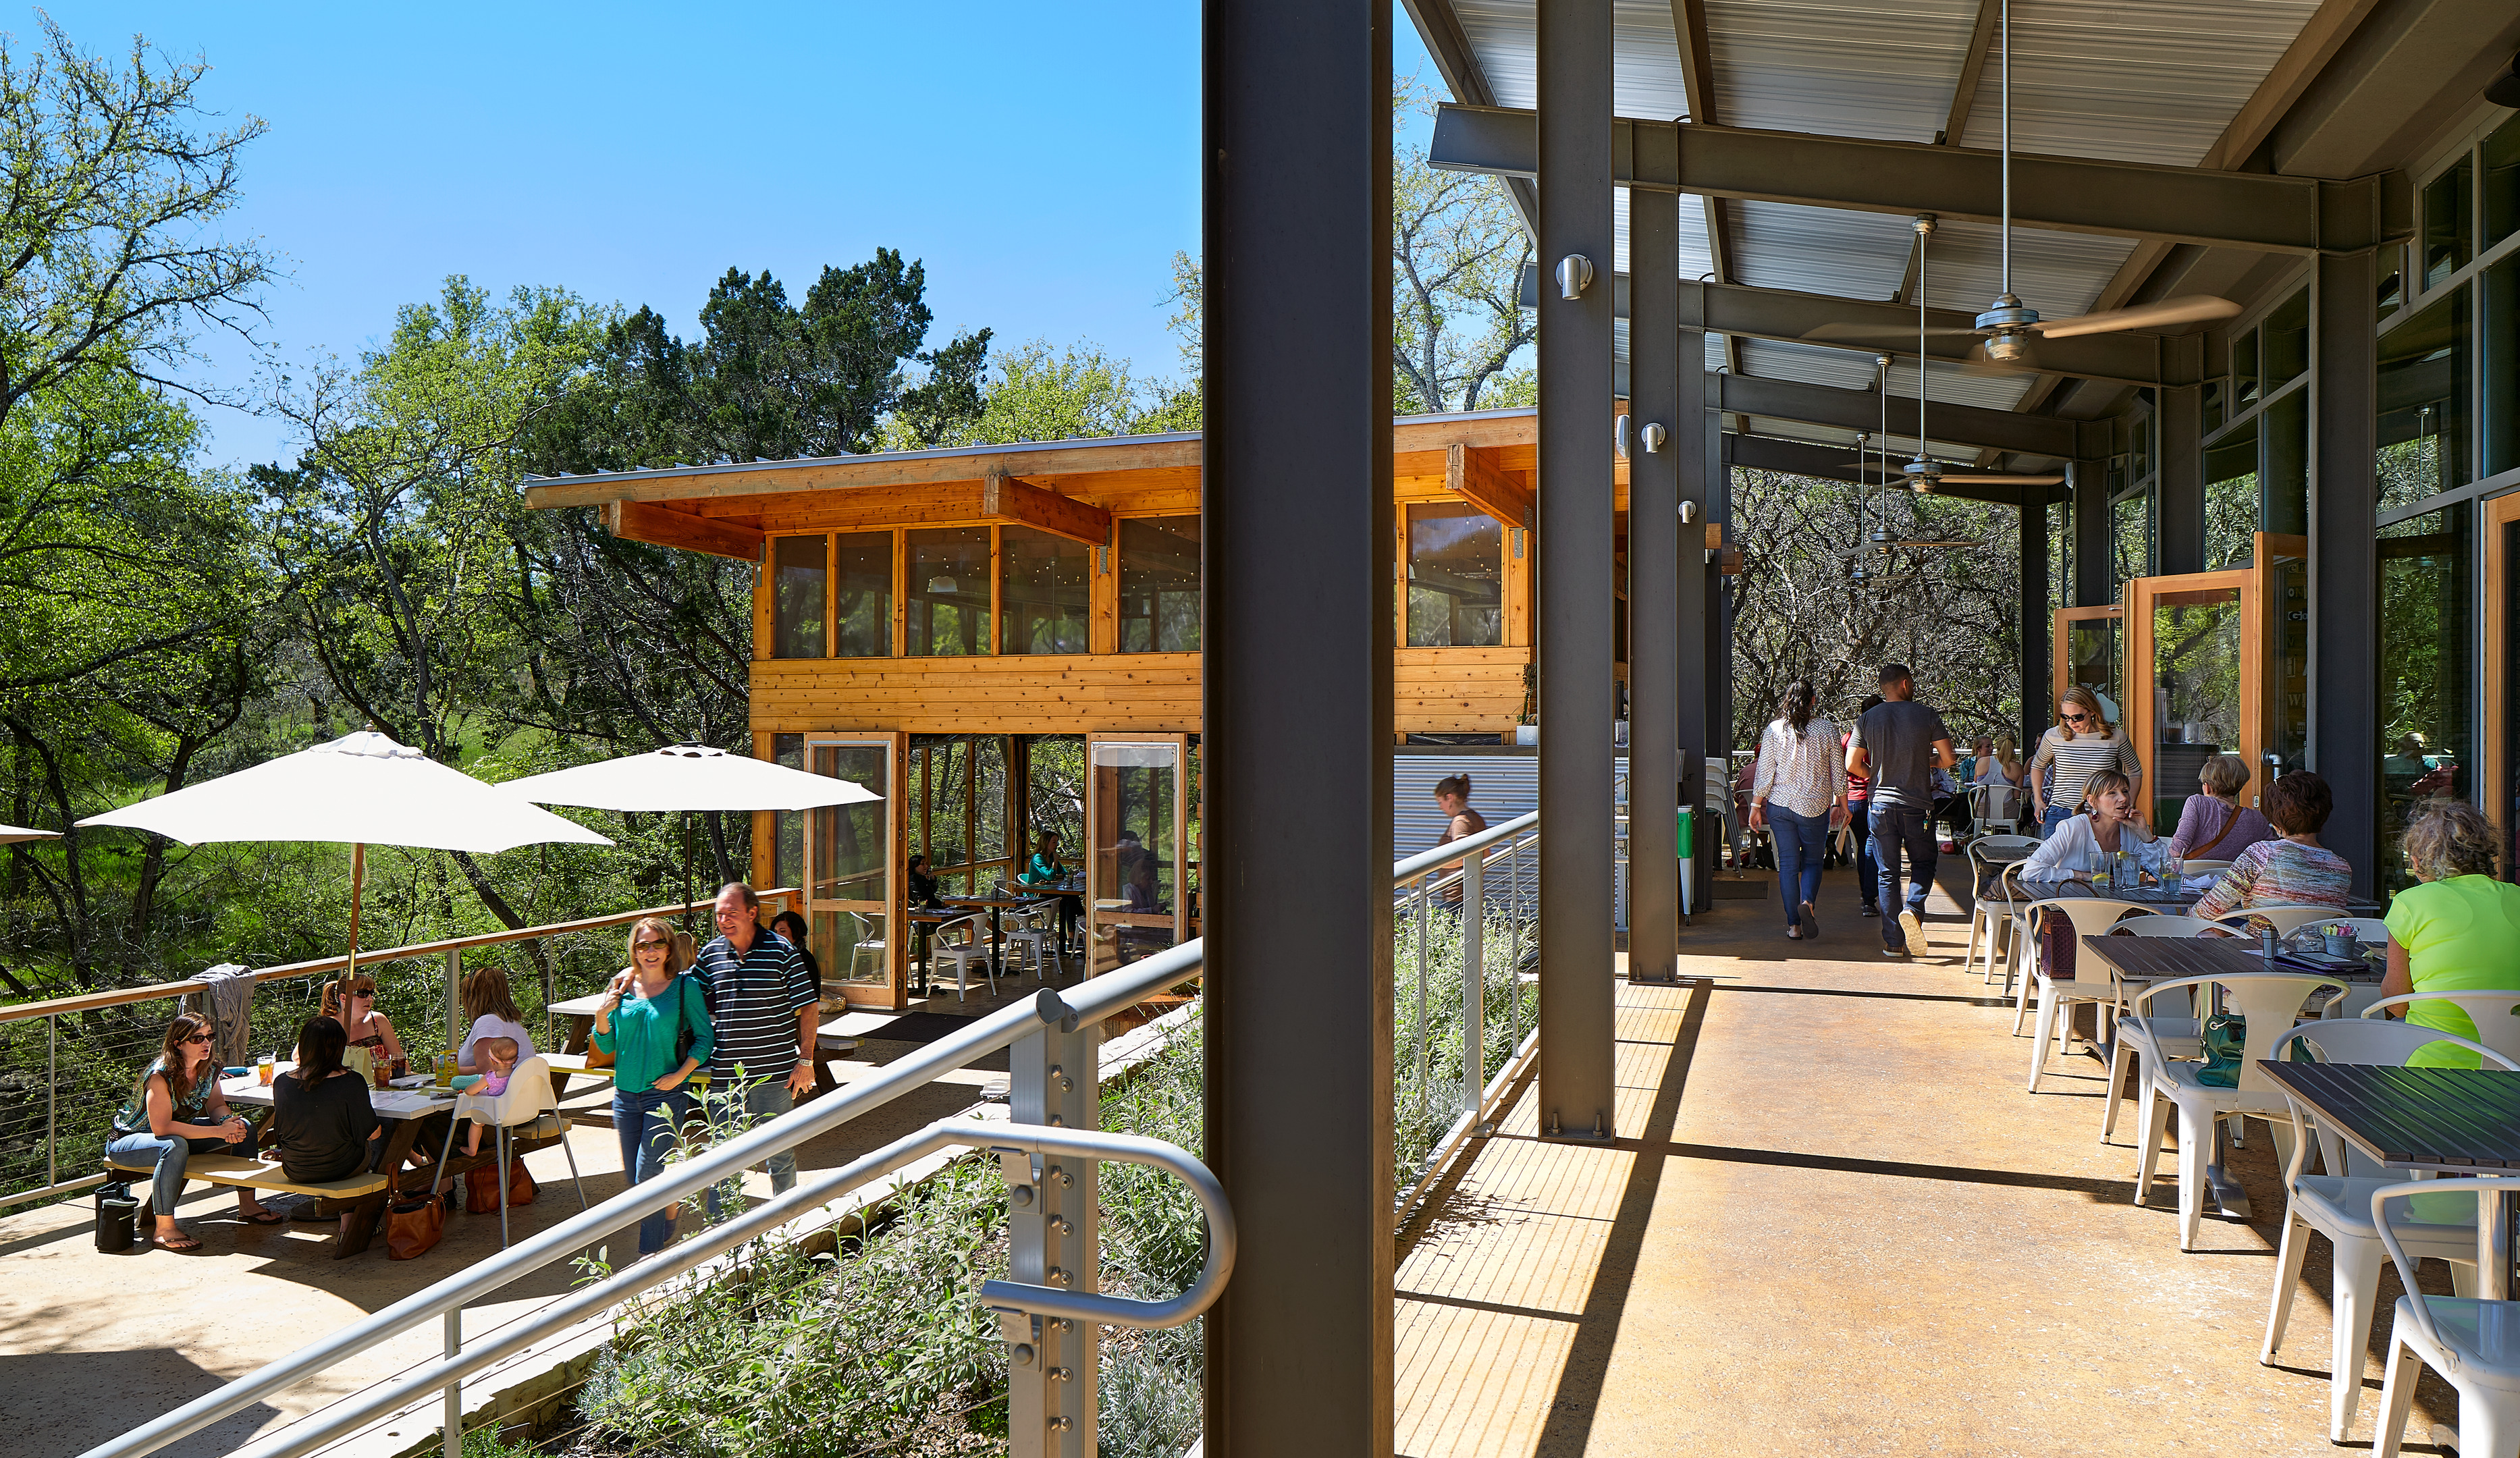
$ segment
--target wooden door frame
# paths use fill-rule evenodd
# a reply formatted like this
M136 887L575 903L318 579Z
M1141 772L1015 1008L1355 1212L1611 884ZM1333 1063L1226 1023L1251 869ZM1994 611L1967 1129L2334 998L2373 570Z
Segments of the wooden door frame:
M2156 686L2153 671L2152 604L2162 596L2179 593L2236 591L2240 607L2239 752L2251 768L2252 782L2261 792L2270 706L2267 657L2272 648L2270 613L2281 610L2273 562L2277 556L2306 557L2309 544L2304 536L2253 533L2253 554L2247 565L2207 572L2132 579L2126 584L2124 640L2127 679L2122 729L2135 744L2146 786L2137 809L2149 824L2151 801L2161 794L2152 734Z
M847 1006L899 1011L908 1008L909 928L906 918L907 884L901 870L908 852L908 822L903 782L907 773L910 735L906 731L883 729L821 729L803 733L805 766L811 773L816 747L883 747L887 753L884 801L884 932L886 969L883 1001L858 994L874 992L873 984L850 984L844 971L834 980ZM810 926L816 906L813 811L807 811L799 900Z
M2504 527L2520 519L2520 493L2508 493L2479 502L2484 546L2482 633L2483 668L2480 685L2483 709L2481 758L2484 773L2477 780L2489 817L2498 823L2506 850L2514 833L2509 822L2515 769L2505 748L2510 728L2506 706L2511 687L2508 657L2513 639L2506 609L2510 573L2514 567L2503 551ZM2520 865L2505 865L2505 877L2520 876Z
M2051 701L2061 697L2070 683L2069 625L2076 622L2109 619L2124 619L2124 609L2119 603L2054 608L2051 614ZM2124 652L2123 628L2120 653ZM2038 717L2052 720L2053 714Z
M1174 946L1187 940L1189 885L1187 851L1189 733L1183 732L1089 730L1085 737L1085 798L1082 849L1087 880L1085 906L1085 976L1094 976L1093 937L1103 915L1096 906L1105 890L1101 884L1099 848L1096 839L1099 805L1099 777L1094 750L1101 744L1164 744L1175 750L1171 841L1176 879L1172 916Z

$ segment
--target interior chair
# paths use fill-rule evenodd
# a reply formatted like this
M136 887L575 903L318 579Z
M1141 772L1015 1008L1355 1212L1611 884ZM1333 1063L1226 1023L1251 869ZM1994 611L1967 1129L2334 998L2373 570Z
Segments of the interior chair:
M2386 1201L2408 1195L2520 1190L2520 1177L2502 1176L2454 1181L2406 1181L2379 1185L2370 1194L2371 1219L2408 1291L2396 1303L2382 1396L2383 1412L2375 1437L2374 1458L2397 1458L2422 1365L2429 1365L2452 1387L2458 1397L2459 1452L2463 1455L2502 1455L2520 1447L2520 1302L2422 1295L2399 1231L2399 1223L2380 1215Z
M2312 1112L2287 1092L2294 1148L2284 1173L2287 1207L2269 1322L2258 1360L2274 1366L2303 1271L2310 1231L2316 1230L2331 1242L2331 1384L2329 1441L2343 1443L2360 1403L2362 1373L2384 1250L2374 1225L2370 1191L2397 1179L2335 1134L2318 1130ZM2402 1066L2424 1046L2447 1042L2477 1052L2486 1067L2520 1068L2520 1064L2471 1041L2392 1022L2358 1020L2305 1024L2284 1035L2272 1049L2276 1062L2286 1061L2297 1046L2322 1063ZM2474 1292L2476 1244L2473 1213L2457 1223L2430 1223L2391 1216L2399 1237L2412 1255L2447 1259L2461 1294ZM2327 1174L2303 1173L2314 1137L2318 1140Z
M841 913L848 916L854 927L849 967L849 981L863 981L860 967L863 960L871 958L878 976L885 974L889 966L886 943L870 918L853 911Z
M2417 993L2377 999L2360 1013L2362 1019L2379 1019L2409 1004L2426 1001L2444 1001L2457 1004L2478 1031L2475 1040L2504 1057L2520 1062L2520 991L2487 990Z
M997 991L990 947L986 937L985 919L982 913L973 913L939 924L930 933L928 951L932 978L939 967L951 966L955 978L959 1001L966 1000L970 969L977 966L993 996ZM954 941L953 934L959 930L962 940Z
M2286 1161L2293 1153L2282 1094L2258 1066L2272 1057L2274 1045L2292 1032L2308 999L2319 991L2344 989L2335 979L2287 973L2184 978L2154 984L2132 997L2130 1014L2120 1020L2120 1038L2133 1039L2141 1072L2141 1143L2135 1203L2145 1205L2170 1119L2175 1112L2179 1122L2179 1250L2193 1251L2201 1223L2206 1169L2212 1163L2217 1123L2229 1114L2253 1114L2276 1123L2276 1155ZM2218 999L2225 1010L2245 1019L2245 1045L2234 1087L2204 1084L2197 1076L2203 1064L2174 1057L2166 1036L2192 1022L2199 1024ZM2192 1000L2196 1019L2166 1019L2156 1028L2149 1019L2152 1003L2174 994Z
M1974 966L1983 930L1988 957L1987 980L1991 981L1999 926L2009 918L2015 884L2007 880L2000 867L1991 878L1981 853L2033 848L2037 843L2034 839L2016 834L1983 835L1967 844L1965 852L1971 871L1972 905L1969 942L1963 967ZM1986 887L1985 895L1976 894L1975 888Z
M2071 1050L2073 1006L2084 1002L2114 1006L2118 997L2103 968L2088 965L2078 956L2075 977L2053 977L2040 952L2035 928L2040 912L2051 908L2070 919L2075 939L2106 932L2122 915L2152 915L2152 908L2136 903L2098 898L2049 898L2026 903L2014 917L2014 937L2025 964L2016 1004L2015 1037L2024 1022L2035 984L2039 1004L2027 1090L2038 1093L2047 1056L2047 1041L2054 1035L2060 1055Z
M583 1210L588 1205L567 1134L569 1120L559 1108L549 1063L539 1054L520 1061L514 1069L504 1093L487 1097L475 1095L476 1084L458 1093L431 1189L434 1196L451 1156L456 1128L469 1119L493 1130L499 1177L499 1202L503 1250L509 1244L508 1189L511 1143L556 1136L566 1157Z
M1980 832L1990 832L2001 826L2004 834L2018 838L2026 793L2022 786L1999 781L1986 781L1970 785L1971 814Z
M1053 898L1035 901L1012 912L1016 927L1006 934L1005 941L1011 961L1019 950L1039 980L1048 980L1049 970L1058 959L1058 900Z

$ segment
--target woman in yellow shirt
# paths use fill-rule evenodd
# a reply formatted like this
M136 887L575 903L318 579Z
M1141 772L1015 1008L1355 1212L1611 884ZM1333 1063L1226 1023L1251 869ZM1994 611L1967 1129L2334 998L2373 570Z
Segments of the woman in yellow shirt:
M2383 997L2414 993L2507 989L2520 982L2520 887L2495 878L2498 839L2490 821L2472 805L2447 799L2430 801L2417 811L2404 837L2406 856L2420 884L2398 893L2387 913L2389 969L2381 989ZM2415 1001L2405 1008L2408 1023L2482 1041L2466 1008L2447 1001ZM2481 1060L2464 1050L2438 1045L2419 1051L2409 1066L2477 1068Z

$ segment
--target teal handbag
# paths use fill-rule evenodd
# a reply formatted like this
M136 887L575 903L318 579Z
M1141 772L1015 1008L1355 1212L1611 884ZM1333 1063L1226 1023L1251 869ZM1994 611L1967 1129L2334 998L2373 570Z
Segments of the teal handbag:
M2228 1088L2236 1087L2246 1049L2246 1026L2244 1016L2218 1011L2206 1019L2201 1030L2204 1060L2196 1076L2200 1084Z

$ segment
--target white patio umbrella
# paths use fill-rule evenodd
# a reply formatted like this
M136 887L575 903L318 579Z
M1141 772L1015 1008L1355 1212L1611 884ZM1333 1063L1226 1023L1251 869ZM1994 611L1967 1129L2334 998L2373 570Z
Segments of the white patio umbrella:
M58 832L0 824L0 844L9 844L46 838L58 838Z
M352 845L350 966L355 971L365 847L370 844L491 854L533 843L613 844L609 839L508 794L374 730L365 730L202 783L81 820L80 826L112 826L153 831L182 842L310 841Z
M690 812L801 811L882 799L851 780L814 773L706 746L689 743L508 781L497 788L534 803L642 813L686 813L686 902L691 901Z

